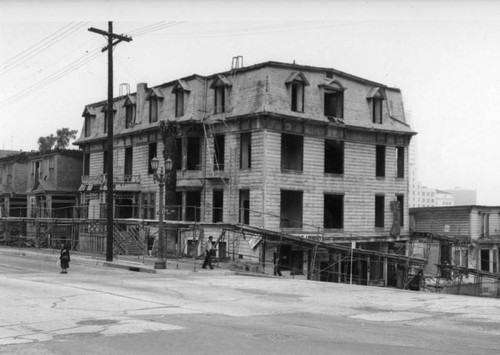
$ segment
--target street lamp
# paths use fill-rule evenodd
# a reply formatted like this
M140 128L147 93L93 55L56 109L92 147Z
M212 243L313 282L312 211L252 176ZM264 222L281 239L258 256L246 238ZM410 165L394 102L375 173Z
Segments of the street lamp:
M163 170L162 166L158 174L159 158L154 157L150 162L153 173L153 178L154 182L158 182L159 188L159 212L158 235L158 248L157 259L154 264L154 269L166 269L166 261L164 256L163 225L163 220L164 208L163 204L164 194L164 188L166 179ZM172 164L170 159L170 165L167 160L164 167L172 169Z

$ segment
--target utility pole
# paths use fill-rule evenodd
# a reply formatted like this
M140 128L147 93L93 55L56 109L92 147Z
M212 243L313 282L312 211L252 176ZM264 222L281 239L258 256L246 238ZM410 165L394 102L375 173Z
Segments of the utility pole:
M114 189L113 164L113 125L114 121L113 112L113 46L123 41L129 42L133 39L127 36L115 34L113 32L113 28L112 21L108 21L108 32L94 28L88 28L89 31L106 36L108 41L108 45L102 49L102 52L108 50L108 89L107 112L107 156L108 156L106 169L107 173L107 193L106 197L107 213L107 228L106 251L106 261L113 261L113 215L114 205L113 201Z

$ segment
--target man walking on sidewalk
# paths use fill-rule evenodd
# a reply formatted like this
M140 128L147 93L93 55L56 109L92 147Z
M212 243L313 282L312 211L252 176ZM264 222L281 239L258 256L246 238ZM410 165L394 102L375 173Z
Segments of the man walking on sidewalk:
M205 250L206 254L204 262L202 268L205 269L206 269L207 264L210 268L211 269L213 269L213 267L211 263L211 253L213 249L212 239L214 239L210 235L205 245Z

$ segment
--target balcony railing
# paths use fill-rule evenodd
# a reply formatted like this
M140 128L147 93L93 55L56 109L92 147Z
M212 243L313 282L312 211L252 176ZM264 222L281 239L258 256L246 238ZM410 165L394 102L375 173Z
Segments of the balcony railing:
M107 182L107 177L105 173L100 175L86 175L82 176L82 184L89 185L105 185ZM126 175L122 174L120 175L113 175L113 179L116 184L134 184L141 183L141 179L140 175Z

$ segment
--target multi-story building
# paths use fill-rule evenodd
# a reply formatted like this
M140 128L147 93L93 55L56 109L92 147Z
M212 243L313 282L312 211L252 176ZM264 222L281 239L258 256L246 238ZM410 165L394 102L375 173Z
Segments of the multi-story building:
M455 205L476 205L477 203L477 190L470 189L455 188L451 189L445 190L452 195L455 202Z
M45 152L34 152L27 155L26 163L27 165L27 188L26 192L28 200L28 217L38 217L69 218L78 217L75 208L78 204L78 189L80 185L82 172L82 152L78 150L69 150L58 149Z
M27 161L28 153L21 153L17 152L14 154L5 156L0 158L0 217L27 217L27 197L28 175L28 168Z
M436 265L441 266L441 274L451 278L450 269L454 271L454 276L461 282L480 282L483 278L497 281L500 274L500 207L496 206L460 205L462 206L417 208L410 208L411 228L416 234L416 238L421 239L420 243L425 247L414 248L427 251L427 272L436 273Z
M339 241L376 242L377 248L387 251L389 238L408 233L408 147L411 138L415 133L406 122L400 90L333 69L272 62L267 62L207 76L193 75L152 87L142 83L137 85L137 92L113 99L114 147L112 158L106 152L107 103L103 101L87 105L83 111L84 123L81 135L76 143L84 152L82 202L87 206L88 216L101 216L105 203L105 167L109 159L113 161L115 180L115 217L157 218L158 204L158 187L154 184L150 161L155 157L170 158L177 170L176 199L177 219L185 221L240 223L306 237L320 233L325 240ZM175 154L169 146L166 150L160 133L159 122L176 122L178 128Z

